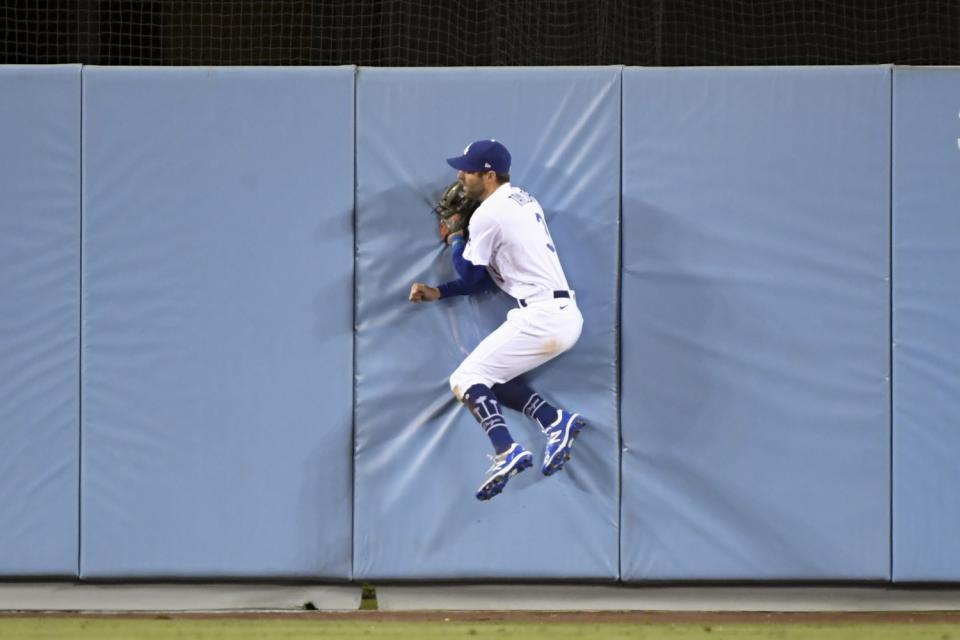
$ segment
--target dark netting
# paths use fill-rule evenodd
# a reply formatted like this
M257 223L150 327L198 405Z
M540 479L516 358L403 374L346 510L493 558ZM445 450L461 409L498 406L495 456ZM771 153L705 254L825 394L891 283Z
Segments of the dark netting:
M141 65L327 65L350 64L381 66L568 65L619 64L649 66L833 64L960 64L960 1L949 0L525 0L0 0L0 64L71 63Z

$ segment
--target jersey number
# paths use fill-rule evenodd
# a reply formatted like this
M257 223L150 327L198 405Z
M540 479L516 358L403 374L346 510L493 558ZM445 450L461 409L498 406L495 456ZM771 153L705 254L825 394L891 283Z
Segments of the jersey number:
M547 226L545 219L540 213L535 213L538 222L542 223L543 227L549 241L546 244L547 248L552 252L556 253L556 250L553 244L552 237Z

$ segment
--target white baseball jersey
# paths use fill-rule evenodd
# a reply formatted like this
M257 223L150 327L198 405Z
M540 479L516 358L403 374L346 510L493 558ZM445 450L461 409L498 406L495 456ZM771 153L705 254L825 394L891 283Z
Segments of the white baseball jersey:
M569 286L563 271L541 207L536 199L521 189L506 182L481 203L471 218L469 225L469 239L462 256L475 265L485 266L496 284L514 298L521 299L556 290L568 290Z
M458 398L475 383L491 386L509 381L570 349L578 341L584 321L574 297L555 299L549 292L569 289L539 203L527 193L506 182L478 206L470 221L470 237L462 256L475 265L484 265L496 284L513 298L526 299L536 297L536 301L510 311L505 322L479 344L450 376L451 389Z

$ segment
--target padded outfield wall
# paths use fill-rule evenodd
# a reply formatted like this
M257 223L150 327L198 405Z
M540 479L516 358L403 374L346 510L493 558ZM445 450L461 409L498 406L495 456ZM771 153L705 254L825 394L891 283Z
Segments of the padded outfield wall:
M148 69L84 67L83 90L84 131L81 536L81 578L260 577L349 579L351 546L353 101L354 69Z
M81 65L0 67L0 269L0 576L76 576L78 572L79 528L79 466L80 237Z
M953 330L958 318L949 271L958 254L953 226L959 158L957 71L878 67L644 69L614 67L493 69L117 68L0 67L3 199L0 229L0 575L93 579L532 580L647 581L755 580L960 581L953 526ZM480 429L449 393L446 377L513 304L500 293L415 306L404 299L412 281L441 282L453 274L428 210L454 174L443 161L479 137L497 137L514 152L513 181L540 199L587 323L577 347L529 376L549 399L583 413L589 422L568 469L552 479L527 471L488 505L474 500L489 447ZM542 436L523 416L507 415L514 434L539 453Z
M596 68L427 70L361 69L358 76L357 199L356 456L354 573L362 579L550 578L614 580L618 577L619 474L616 388L620 67ZM555 477L545 478L535 470L511 481L504 499L481 503L473 497L489 464L490 443L470 413L451 394L447 377L480 340L499 325L515 302L501 293L414 306L405 298L413 281L437 284L454 278L448 250L439 243L430 210L438 195L457 175L443 159L456 155L475 138L501 138L512 151L511 181L538 197L586 323L578 345L525 378L549 400L583 414L590 422L589 433L578 442L578 463ZM505 411L512 434L539 456L546 439L524 415Z
M626 580L887 579L890 559L889 196L890 69L885 67L845 68L631 69L624 71L622 349L621 427L623 442L622 577Z

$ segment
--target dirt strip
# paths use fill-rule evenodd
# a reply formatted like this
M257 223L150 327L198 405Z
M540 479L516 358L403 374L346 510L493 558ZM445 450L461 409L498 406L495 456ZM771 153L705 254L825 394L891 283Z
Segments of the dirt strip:
M324 621L358 621L371 623L392 622L470 622L560 624L740 624L834 624L839 623L960 624L960 612L688 612L666 611L578 611L574 612L538 611L358 611L336 612L314 611L236 611L214 612L57 612L0 611L0 619L9 618L42 617L63 618L76 617L104 619L211 620L238 619Z

